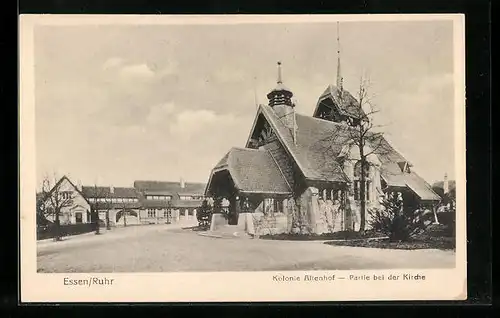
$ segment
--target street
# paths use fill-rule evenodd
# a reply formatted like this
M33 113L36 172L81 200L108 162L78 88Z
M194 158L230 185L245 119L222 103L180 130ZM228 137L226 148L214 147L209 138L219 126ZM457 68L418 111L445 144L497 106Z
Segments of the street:
M71 237L66 241L58 242L39 242L37 256L38 272L56 273L71 272L94 272L98 273L121 272L174 272L197 271L255 271L288 270L322 270L422 268L454 268L455 254L451 251L429 250L389 250L355 247L332 246L316 241L277 241L239 238L215 238L198 235L195 231L161 225L118 228L99 236L91 234Z

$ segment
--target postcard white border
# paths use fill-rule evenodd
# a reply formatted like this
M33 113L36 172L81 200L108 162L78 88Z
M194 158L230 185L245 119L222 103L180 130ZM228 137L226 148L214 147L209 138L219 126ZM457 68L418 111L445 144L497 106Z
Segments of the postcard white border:
M20 28L20 207L21 302L196 302L305 301L409 300L464 300L467 296L466 257L465 127L465 36L464 15L460 14L358 15L174 15L21 15L19 24ZM342 21L404 21L451 20L454 26L455 127L457 215L456 223L457 229L456 267L452 269L318 271L319 274L401 274L406 273L426 275L426 281L353 281L276 283L271 277L279 272L127 273L100 274L96 273L71 274L71 278L107 277L114 278L115 283L111 286L89 288L85 287L63 286L63 279L70 274L54 274L37 273L35 210L36 168L34 101L34 52L33 29L40 25L124 24L128 25L161 24L228 24L251 23L312 23ZM304 275L306 271L288 272L280 273Z

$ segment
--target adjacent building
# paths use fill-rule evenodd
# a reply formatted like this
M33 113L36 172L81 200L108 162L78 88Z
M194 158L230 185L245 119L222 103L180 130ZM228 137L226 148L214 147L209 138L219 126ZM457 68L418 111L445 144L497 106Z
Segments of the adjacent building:
M82 192L81 188L72 183L67 176L62 176L51 189L43 189L47 191L36 194L37 206L37 221L44 222L55 222L58 213L60 225L74 224L91 223L91 207L90 203Z
M204 191L206 184L180 181L181 182L151 181L135 181L133 187L95 186L86 186L74 185L67 176L63 176L50 191L43 193L37 193L38 224L49 222L54 222L56 206L60 212L59 216L61 225L92 222L92 212L97 212L101 225L109 223L110 226L118 226L148 224L158 224L182 222L195 224L197 222L196 211L201 205L204 198Z
M138 191L142 209L140 216L143 223L161 223L168 222L170 217L170 222L189 221L196 221L196 210L200 207L204 197L204 191L206 184L202 183L185 182L183 179L179 182L155 181L142 181L134 181L134 188Z
M118 226L142 224L152 224L171 223L183 221L191 221L196 222L196 209L200 206L204 196L205 183L187 183L182 180L178 182L156 181L135 181L133 187L113 187L89 186L83 187L83 192L85 196L91 203L93 209L99 211L99 218L105 222L109 220L110 226Z

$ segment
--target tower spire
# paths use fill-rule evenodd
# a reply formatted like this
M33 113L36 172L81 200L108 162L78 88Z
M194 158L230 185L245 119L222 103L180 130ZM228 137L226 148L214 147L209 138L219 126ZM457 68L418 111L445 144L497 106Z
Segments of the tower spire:
M259 106L257 94L256 85L256 77L254 77L253 85L254 99L255 107L258 108Z
M343 79L341 73L341 68L340 49L340 29L339 22L337 22L337 53L338 57L337 62L337 79L336 84L337 88L341 91L343 90Z
M278 84L282 84L282 79L281 66L281 62L279 61L277 62L278 68L278 73L277 82Z

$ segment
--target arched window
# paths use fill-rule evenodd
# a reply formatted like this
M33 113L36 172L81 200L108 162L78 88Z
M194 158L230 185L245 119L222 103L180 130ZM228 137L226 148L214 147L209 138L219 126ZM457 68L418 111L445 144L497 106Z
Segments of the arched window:
M361 177L361 160L358 160L355 165L354 170L354 178L356 179L360 179ZM368 178L369 176L370 168L370 164L367 162L366 161L364 166L365 174L365 178Z
M361 200L360 194L361 190L361 160L360 160L358 161L357 161L354 167L354 199L357 200ZM370 165L369 163L365 161L364 169L365 193L365 201L370 201L371 182L369 177L370 171Z

